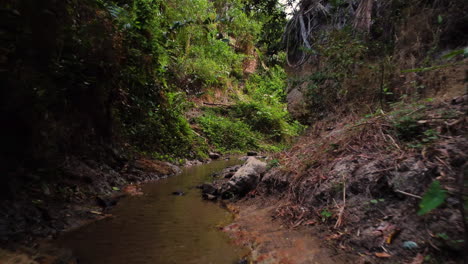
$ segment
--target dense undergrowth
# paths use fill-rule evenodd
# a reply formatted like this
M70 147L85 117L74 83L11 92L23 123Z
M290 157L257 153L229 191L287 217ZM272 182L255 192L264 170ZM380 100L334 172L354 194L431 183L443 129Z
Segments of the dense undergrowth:
M285 15L283 9L276 1L207 0L187 1L134 0L130 1L109 0L65 1L45 0L41 1L3 1L1 12L1 68L2 102L1 121L9 126L2 132L2 160L9 171L24 166L36 167L45 164L58 164L66 155L77 155L97 159L109 157L108 152L118 156L144 154L156 158L176 161L181 158L205 159L210 148L227 151L263 148L284 143L288 137L297 134L299 126L290 119L284 105L285 75L281 67L280 42ZM210 93L216 89L224 91L227 98L233 90L236 95L229 99L237 106L227 117L215 116L210 112L198 119L204 129L201 136L187 120L186 112L197 106L191 101ZM223 140L223 127L229 128L239 135ZM229 122L218 128L212 127L213 120ZM268 131L271 125L273 137Z
M272 68L258 73L252 74L246 82L243 90L236 94L232 105L213 108L205 108L205 113L196 120L201 126L203 132L211 143L215 146L218 151L225 152L240 151L248 149L257 149L271 151L276 151L282 149L293 137L298 135L304 127L292 119L286 109L285 93L286 81L286 76L283 69L277 65Z

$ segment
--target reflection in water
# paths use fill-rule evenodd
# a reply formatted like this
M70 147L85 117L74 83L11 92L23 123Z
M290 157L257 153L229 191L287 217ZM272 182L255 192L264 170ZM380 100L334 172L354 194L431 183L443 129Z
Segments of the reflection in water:
M143 186L144 196L126 198L111 212L115 217L96 222L64 235L59 241L60 245L71 248L82 264L128 264L149 263L153 264L180 263L210 263L219 264L234 263L246 251L232 245L225 234L218 230L217 226L228 223L231 219L230 213L213 203L201 200L200 191L193 186L210 179L212 173L232 165L239 164L238 159L229 161L218 161L207 164L186 169L182 174ZM186 196L177 196L170 194L175 191L184 191Z

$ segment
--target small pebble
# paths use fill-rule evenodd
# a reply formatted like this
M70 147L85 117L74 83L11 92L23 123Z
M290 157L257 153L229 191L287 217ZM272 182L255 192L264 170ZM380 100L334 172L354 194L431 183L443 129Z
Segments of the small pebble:
M416 242L412 241L405 241L403 244L403 248L408 249L414 249L418 248L418 244Z

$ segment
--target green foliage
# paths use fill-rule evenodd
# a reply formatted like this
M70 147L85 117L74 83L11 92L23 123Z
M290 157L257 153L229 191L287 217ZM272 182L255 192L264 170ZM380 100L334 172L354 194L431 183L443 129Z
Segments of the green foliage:
M285 60L278 59L275 55L284 49L282 41L284 30L284 26L287 20L286 18L285 9L277 0L265 0L261 1L253 0L247 0L245 3L245 8L254 18L256 20L261 22L262 27L258 43L264 52L268 56L267 65L273 65L277 63L283 63Z
M256 133L246 124L241 121L218 116L209 112L198 118L198 122L201 126L203 132L211 144L215 146L218 151L222 152L235 151L239 151L258 148L258 142L261 136Z
M277 65L269 69L259 73L252 74L247 81L245 85L246 92L251 96L253 100L265 102L272 104L278 105L285 102L286 96L286 88L287 84L286 82L287 76L283 68Z
M196 138L195 134L190 127L183 114L188 106L184 98L182 93L174 92L167 92L165 102L158 105L152 105L155 107L149 110L145 115L142 123L136 124L128 124L128 135L132 142L138 146L141 150L166 154L170 154L174 157L186 157L195 158L199 156L198 152L200 148L206 148L200 140Z
M280 161L277 159L272 159L268 161L267 165L267 169L276 168L274 167L279 167L280 165Z
M423 127L416 121L418 121L414 116L408 115L404 115L400 117L394 122L394 126L396 129L397 135L400 139L405 140L411 140L418 136L422 134L423 130Z
M324 222L331 218L332 217L332 213L326 209L323 209L320 214L322 218L322 222Z
M373 199L369 201L371 202L369 203L374 204L378 204L379 202L383 202L386 200L384 199Z
M269 151L277 151L283 148L283 143L293 136L297 135L304 128L297 121L293 121L286 109L285 99L286 75L283 69L278 66L274 66L268 70L251 75L245 85L244 94L240 94L236 104L228 108L210 108L204 116L198 120L202 127L204 133L212 144L221 151L242 150L246 150L250 148L257 148Z
M265 136L270 137L278 141L283 137L283 133L291 133L287 129L287 124L285 120L286 117L284 112L278 111L271 106L265 104L254 102L240 102L235 105L231 111L232 116L241 120L252 127L253 130L263 133Z
M390 117L392 118L394 129L395 127L396 136L401 140L407 142L409 147L414 148L421 148L427 145L432 143L439 138L439 133L435 130L430 128L423 123L425 122L418 122L422 119L424 119L424 111L426 108L426 106L421 104L415 104L407 106L401 105L403 104L398 104L399 109L390 113Z
M262 28L260 21L244 11L244 2L236 0L217 1L199 0L179 0L168 3L160 0L135 0L128 4L122 4L118 1L98 0L116 22L123 37L124 44L128 47L126 59L126 67L121 70L128 99L120 108L124 130L131 141L139 150L150 153L155 157L167 159L182 156L194 158L203 156L208 146L193 132L184 116L188 108L182 94L176 91L182 90L186 93L201 93L203 89L208 89L213 86L224 86L234 78L242 77L242 63L246 55L235 49L236 43L231 43L230 37L244 45L253 45ZM229 138L214 134L216 130L210 130L210 121L215 117L209 114L206 118L202 118L205 130L216 146L228 150L250 148L257 137L256 133L246 132L247 126L242 123L225 119L224 125L230 122L240 129L240 135L249 134L247 138L239 141L237 137ZM226 142L227 146L221 146L221 142ZM169 87L168 83L176 83Z
M243 55L235 53L235 52L225 41L214 39L210 39L205 45L193 46L190 50L189 54L185 57L178 58L177 63L180 71L179 74L179 78L188 78L193 77L193 81L200 80L204 85L213 86L211 85L225 84L227 79L233 74L236 75L240 75L242 71L241 66Z
M251 75L245 85L246 97L242 102L242 100L232 107L229 114L233 117L237 118L250 125L254 130L262 133L268 139L274 140L278 142L286 139L289 137L297 135L303 128L297 121L293 121L286 109L285 97L286 75L283 69L278 66L274 66L270 70L263 72Z
M444 203L446 196L446 190L442 189L439 181L435 180L431 184L428 189L425 193L419 205L420 209L418 212L418 215L422 215L426 214L434 209L435 209Z
M243 64L246 58L262 57L264 43L259 44L260 36L267 36L265 24L273 21L271 11L282 14L276 1L272 0L268 6L243 0L177 0L173 1L153 0L104 0L66 1L52 7L50 1L33 1L19 0L7 5L10 10L3 10L1 20L10 24L2 34L6 49L2 55L5 68L3 85L10 87L2 93L6 120L18 120L18 125L10 131L27 131L22 138L10 140L15 132L5 135L8 151L20 153L11 160L28 160L26 152L38 152L33 155L49 159L47 151L57 156L72 150L78 155L85 148L92 150L94 146L101 144L116 146L130 145L130 149L159 159L176 160L180 158L204 158L208 149L205 139L194 133L184 114L192 107L187 101L188 96L209 93L212 88L237 89L237 83L244 83ZM247 82L252 93L272 95L273 99L267 98L257 105L248 106L245 110L256 109L248 115L256 118L254 123L242 122L247 116L237 111L238 117L217 117L210 115L201 119L207 134L220 148L229 149L262 148L279 149L266 143L267 131L264 126L275 125L275 136L283 137L294 133L282 104L285 75L281 68L272 68L263 84L262 72ZM213 119L221 120L221 133L234 134L232 138L219 134L215 136ZM282 24L270 24L269 30L279 30ZM268 55L277 61L282 58L274 52ZM36 27L46 19L49 27ZM36 8L45 12L34 12ZM258 86L262 91L255 91Z

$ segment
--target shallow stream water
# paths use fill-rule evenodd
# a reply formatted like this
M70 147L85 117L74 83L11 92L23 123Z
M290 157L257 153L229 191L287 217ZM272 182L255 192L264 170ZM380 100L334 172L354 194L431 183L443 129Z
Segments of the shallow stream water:
M213 173L221 170L226 167L241 163L236 158L228 161L218 161L185 169L182 174L155 182L146 184L141 187L145 195L125 198L110 212L114 217L95 222L68 233L58 240L61 247L70 248L81 264L165 264L182 263L225 264L236 263L242 255L246 255L246 250L235 246L229 240L226 234L220 231L218 227L229 223L232 219L232 215L227 211L214 203L202 200L200 192L195 186L205 181L209 181ZM185 191L185 196L176 196L171 193L175 191Z

